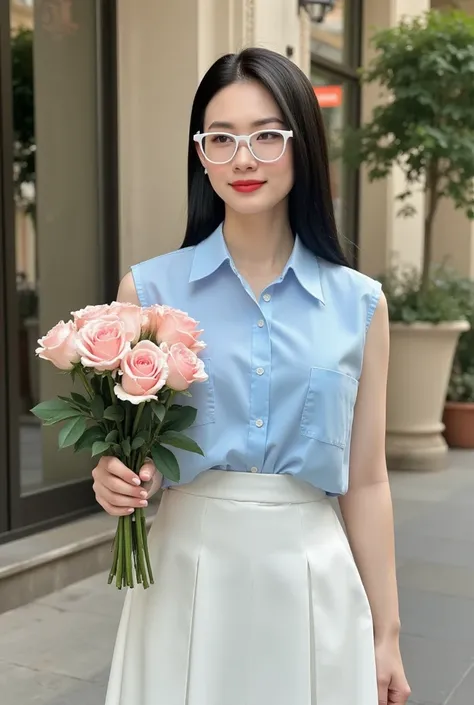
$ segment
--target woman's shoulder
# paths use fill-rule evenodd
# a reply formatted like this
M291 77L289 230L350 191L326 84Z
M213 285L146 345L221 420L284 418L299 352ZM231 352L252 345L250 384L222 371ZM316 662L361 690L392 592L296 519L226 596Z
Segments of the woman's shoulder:
M131 270L144 269L150 270L167 268L171 266L184 265L188 262L191 264L194 254L195 247L187 247L170 251L141 261L131 266Z
M151 258L143 260L131 266L123 286L133 288L136 297L142 306L147 306L159 302L173 300L177 292L185 290L189 280L194 254L195 247L187 247L161 254Z
M376 279L356 269L347 266L331 263L324 260L320 260L320 265L324 279L330 286L334 287L339 291L347 291L348 295L358 293L362 295L370 295L380 293L381 289L381 283Z

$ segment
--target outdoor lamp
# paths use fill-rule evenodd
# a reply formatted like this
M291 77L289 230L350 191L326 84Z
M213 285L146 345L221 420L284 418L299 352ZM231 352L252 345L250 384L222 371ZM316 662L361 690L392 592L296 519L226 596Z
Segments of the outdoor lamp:
M310 15L313 20L319 23L323 22L327 13L333 9L335 4L335 0L298 0L298 5L299 9L304 8Z

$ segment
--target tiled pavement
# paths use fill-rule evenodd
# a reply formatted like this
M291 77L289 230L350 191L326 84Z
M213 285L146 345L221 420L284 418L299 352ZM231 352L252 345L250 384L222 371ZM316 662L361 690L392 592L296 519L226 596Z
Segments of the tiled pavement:
M417 474L391 473L391 480L395 509L399 587L403 626L402 647L406 668L413 692L411 702L420 705L474 705L474 453L454 452L451 456L451 470L437 474ZM105 576L101 574L0 616L0 702L4 705L103 705L109 664L123 596L106 585Z

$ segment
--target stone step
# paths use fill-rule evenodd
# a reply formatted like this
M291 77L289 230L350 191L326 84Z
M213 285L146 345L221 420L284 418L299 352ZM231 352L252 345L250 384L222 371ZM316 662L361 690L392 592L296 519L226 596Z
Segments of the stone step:
M16 608L83 579L110 568L112 558L111 547L117 524L117 519L102 512L79 520L0 545L0 613ZM157 508L155 501L147 510L147 521L150 525Z

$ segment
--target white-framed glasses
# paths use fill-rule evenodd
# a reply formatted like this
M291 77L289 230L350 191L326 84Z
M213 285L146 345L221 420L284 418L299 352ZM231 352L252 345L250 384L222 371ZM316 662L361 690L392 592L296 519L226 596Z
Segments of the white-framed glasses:
M284 155L289 138L293 137L293 130L260 130L248 135L236 135L224 132L213 132L203 133L199 132L194 135L194 141L199 144L203 155L208 162L215 164L224 164L230 162L235 156L241 142L245 143L253 157L260 162L269 163L278 161Z

